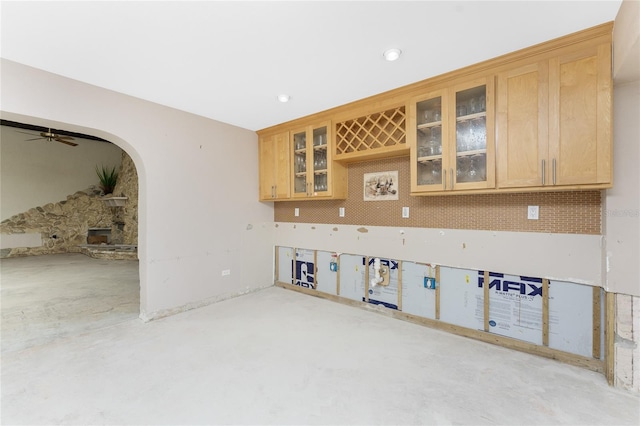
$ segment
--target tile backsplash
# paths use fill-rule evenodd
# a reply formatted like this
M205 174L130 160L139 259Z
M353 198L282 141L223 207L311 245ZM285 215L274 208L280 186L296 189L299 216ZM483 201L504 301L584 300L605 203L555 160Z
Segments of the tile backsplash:
M396 158L349 164L348 174L348 200L288 201L274 203L274 221L282 222L345 224L371 226L412 227L530 232L588 234L601 234L601 191L572 191L436 196L410 196L410 183L409 162L407 157ZM398 171L398 200L388 201L363 201L363 177L365 173L392 171ZM539 206L539 220L527 219L528 206ZM402 218L402 207L409 207L409 218ZM339 217L339 207L345 208L345 217ZM295 207L299 208L299 216L294 216Z

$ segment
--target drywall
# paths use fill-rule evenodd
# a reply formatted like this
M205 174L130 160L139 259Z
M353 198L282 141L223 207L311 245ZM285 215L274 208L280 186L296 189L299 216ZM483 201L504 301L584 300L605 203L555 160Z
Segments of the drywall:
M375 227L369 226L276 223L275 245L373 256L437 264L463 269L488 270L508 274L523 275L601 286L601 236L596 235L529 233L417 228Z
M85 139L75 139L79 146L73 147L60 143L43 140L28 141L32 136L16 132L24 130L0 125L0 177L2 197L0 220L4 220L13 215L24 212L33 207L63 200L69 195L99 183L95 168L102 165L118 169L121 161L121 149L113 144Z
M614 187L606 191L603 227L606 240L606 253L605 266L607 270L606 290L640 297L640 228L640 124L638 120L640 116L640 79L634 82L614 86L614 112L615 116L614 127Z
M141 301L141 318L152 318L272 284L273 236L273 208L271 204L258 202L258 181L257 136L250 131L96 87L2 59L1 88L1 112L4 119L63 129L101 137L116 144L127 152L134 161L139 177L139 244ZM222 270L229 270L231 274L222 276Z
M637 22L640 22L640 2L636 0L624 0L621 5L615 20L613 35L613 77L615 84L633 81L637 81L640 74L640 27Z

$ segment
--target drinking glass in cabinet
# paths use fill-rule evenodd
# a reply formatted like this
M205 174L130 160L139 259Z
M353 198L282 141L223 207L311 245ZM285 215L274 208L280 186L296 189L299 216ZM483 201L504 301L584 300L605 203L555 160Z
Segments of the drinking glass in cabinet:
M461 156L457 157L456 164L456 182L469 182L470 162L470 158L467 156Z
M294 146L295 150L305 149L306 145L306 134L302 133L300 133L294 135Z
M298 173L305 172L306 170L306 164L305 157L301 155L296 155L295 158L295 172Z
M433 147L433 152L429 155L439 155L442 153L441 134L441 126L435 126L430 129L430 142Z
M441 183L442 179L441 177L442 173L442 161L439 159L432 161L432 182L435 184Z
M418 124L425 124L437 122L441 121L441 97L430 99L417 103L417 118Z
M418 180L417 185L427 185L432 183L432 173L433 165L431 161L426 161L426 162L418 164Z
M468 102L468 108L467 106L468 114L474 114L478 112L478 102L476 98L470 98Z
M470 171L472 181L486 181L486 154L481 154L479 155L475 155L471 157L471 169L474 173L472 176Z
M326 127L322 127L313 130L313 145L315 146L319 146L326 145L327 143L327 129Z
M478 150L486 148L486 132L485 117L479 117L472 120L470 125L471 145L471 150Z
M295 192L297 193L301 193L306 191L306 178L303 176L299 177L295 177Z
M456 123L456 147L458 152L463 152L468 151L472 149L471 144L471 134L470 125L469 121L460 121Z
M318 175L315 177L314 186L314 191L326 191L327 189L327 176L328 175L324 174L322 175Z
M456 117L462 117L468 115L478 114L486 111L486 86L483 85L465 90L456 93Z
M417 185L425 185L440 184L442 181L442 163L441 159L436 159L423 162L418 164L418 170Z
M326 153L327 152L318 150L319 151L314 151L314 169L317 170L326 169L327 160L326 159Z

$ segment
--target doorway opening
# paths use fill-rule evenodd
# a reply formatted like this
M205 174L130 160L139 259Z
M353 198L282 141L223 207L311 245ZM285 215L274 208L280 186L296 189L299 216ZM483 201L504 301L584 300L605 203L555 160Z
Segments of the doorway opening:
M68 336L140 318L140 277L137 253L138 223L138 175L132 160L121 147L98 137L68 131L2 120L0 150L2 190L0 260L2 268L2 352L20 350ZM100 189L96 168L103 165L117 168L119 184L109 196ZM55 142L54 138L37 138L40 133L53 134L72 144ZM111 197L126 201L115 207L107 200Z

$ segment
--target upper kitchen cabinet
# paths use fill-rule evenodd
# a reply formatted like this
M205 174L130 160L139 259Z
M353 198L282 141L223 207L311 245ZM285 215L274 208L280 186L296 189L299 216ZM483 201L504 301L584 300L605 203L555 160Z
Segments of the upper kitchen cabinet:
M291 131L291 143L292 147L291 156L291 169L293 185L292 198L297 199L324 199L345 198L347 189L346 178L346 167L333 163L331 148L331 129L329 121L318 124L307 126Z
M611 45L607 43L584 50L552 58L549 63L549 156L551 163L549 170L550 176L546 181L553 185L575 185L610 184L612 176L612 100Z
M562 189L605 188L610 186L612 174L611 89L611 47L609 42L589 47L578 49L531 64L522 66L499 74L497 86L497 111L498 187L503 188Z
M497 163L498 186L502 188L543 186L546 182L546 173L548 158L548 125L549 121L548 70L548 61L543 61L509 70L498 75L497 82L497 142L498 146Z
M411 193L429 192L486 190L495 187L495 168L493 94L493 78L481 78L455 85L450 88L440 90L415 99L410 104L410 127L414 130L410 137L411 153Z
M272 201L290 199L291 182L290 177L290 153L289 132L283 132L278 134L261 136L259 139L259 192L261 201Z

